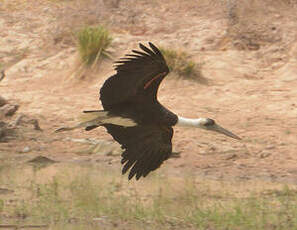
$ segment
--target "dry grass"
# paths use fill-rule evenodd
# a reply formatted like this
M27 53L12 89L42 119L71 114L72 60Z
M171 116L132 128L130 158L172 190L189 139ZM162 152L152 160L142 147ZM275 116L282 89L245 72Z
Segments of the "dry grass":
M239 182L233 185L221 182L201 181L188 176L184 178L173 178L161 177L156 174L140 182L127 182L125 177L121 177L111 171L99 170L90 166L80 167L69 165L70 166L51 167L47 170L33 171L25 170L20 178L20 171L15 173L5 168L5 172L10 172L10 177L1 177L1 188L8 183L15 190L16 198L12 203L9 196L0 199L0 217L6 216L11 221L22 223L40 223L50 225L55 229L98 229L98 227L109 226L109 229L144 229L149 225L149 229L208 229L221 230L228 229L245 230L256 229L260 230L277 229L297 229L297 192L294 188L275 186L268 189L254 187L252 190L250 185L244 185Z
M202 78L201 69L201 65L200 65L196 63L191 59L189 54L184 51L177 50L168 48L160 47L160 49L169 67L170 71L171 71L175 72L178 76L182 78L193 79L197 79Z
M77 35L78 41L78 48L81 60L81 62L85 65L89 66L94 64L95 65L100 62L101 59L104 58L109 57L108 47L109 48L110 47L112 40L112 38L108 30L102 26L93 27L89 27L87 26L79 31Z
M70 76L66 80L79 79L84 79L88 76L95 76L100 67L100 64L104 59L111 58L110 53L108 49L111 44L113 39L109 32L105 27L101 26L85 26L81 30L77 32L77 46L79 58L74 64L72 69L69 74Z

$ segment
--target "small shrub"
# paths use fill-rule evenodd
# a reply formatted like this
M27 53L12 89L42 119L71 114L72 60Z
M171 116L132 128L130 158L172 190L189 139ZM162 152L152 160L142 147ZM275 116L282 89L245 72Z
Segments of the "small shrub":
M78 47L82 63L86 65L90 65L95 64L103 57L109 57L109 53L107 50L110 45L111 45L112 39L112 38L108 30L102 26L99 26L95 27L86 27L82 29L82 30L78 32Z
M173 49L165 48L161 47L160 49L165 59L170 70L176 73L181 77L193 78L197 77L201 77L201 74L200 69L195 62L192 61L190 57L186 52L182 51L178 51Z

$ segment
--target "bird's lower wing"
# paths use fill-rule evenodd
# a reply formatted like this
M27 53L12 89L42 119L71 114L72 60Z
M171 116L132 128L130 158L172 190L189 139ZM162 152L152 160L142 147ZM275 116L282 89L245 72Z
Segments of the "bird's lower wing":
M129 127L127 128L120 126L108 124L107 125L103 125L116 141L120 143L125 151L122 154L122 159L121 163L124 165L122 171L123 175L130 169L128 178L130 179L135 176L137 181L141 176L146 177L150 172L155 170L160 167L163 162L169 158L172 152L172 145L171 141L173 133L173 129L170 127L147 126L143 126Z

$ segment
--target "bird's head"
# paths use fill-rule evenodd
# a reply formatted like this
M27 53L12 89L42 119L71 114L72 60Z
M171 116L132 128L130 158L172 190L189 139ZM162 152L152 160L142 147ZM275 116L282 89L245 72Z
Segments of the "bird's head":
M232 138L239 140L241 140L241 138L231 132L220 126L212 119L210 118L200 118L196 119L186 118L178 116L177 126L190 127L194 127L203 129L207 130L212 131L223 134Z
M234 134L230 131L229 131L222 127L217 124L216 123L213 119L209 118L201 118L197 119L197 127L207 130L212 131L223 134L232 138L239 140L241 140L241 138Z

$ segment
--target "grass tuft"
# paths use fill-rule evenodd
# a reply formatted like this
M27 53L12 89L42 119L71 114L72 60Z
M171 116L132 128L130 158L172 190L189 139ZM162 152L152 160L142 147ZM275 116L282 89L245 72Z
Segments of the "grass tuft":
M107 50L110 46L112 41L112 37L109 32L105 27L101 26L93 27L87 26L79 31L77 36L78 38L78 48L80 56L82 63L88 66L93 64L97 64L100 60L101 58L105 58L110 56L108 50Z
M200 70L201 66L198 66L192 59L191 61L190 55L183 51L180 51L168 48L160 47L160 51L161 51L169 67L170 71L174 72L179 76L185 78L197 78L201 77L201 72Z

